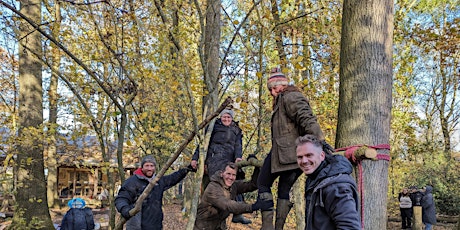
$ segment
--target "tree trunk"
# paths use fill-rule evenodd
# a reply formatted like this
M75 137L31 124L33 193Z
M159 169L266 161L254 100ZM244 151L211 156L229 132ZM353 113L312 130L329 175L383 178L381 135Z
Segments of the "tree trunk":
M220 25L221 27L221 0L207 0L206 17L206 24L202 33L204 33L204 45L202 53L204 55L200 59L202 62L204 77L206 88L204 91L208 93L203 98L202 107L203 117L206 117L210 111L215 111L218 105L219 96L218 93L220 64L221 64L219 55L221 32ZM193 229L195 220L196 218L197 204L199 200L200 192L195 192L192 202L191 213L186 229ZM203 175L204 167L204 162L206 154L200 148L199 177L194 177L200 180L194 184L194 191L201 191L201 181ZM207 143L200 143L202 147L207 148ZM210 136L210 132L213 132L211 127L208 131ZM200 137L200 141L204 140Z
M364 1L360 0L345 0L343 8L340 70L339 105L338 123L336 141L337 148L355 145L374 145L389 144L392 93L392 53L393 23L393 2L388 0L383 1L375 0ZM386 229L387 213L388 168L389 162L384 160L373 161L364 160L360 163L363 171L357 170L358 178L357 182L358 186L362 185L360 204L362 208L361 216L364 229ZM379 157L387 158L390 150L384 149L378 149ZM358 164L357 169L361 168Z
M305 195L304 197L305 191L305 187L306 177L307 176L303 175L299 177L294 185L293 190L294 204L294 208L296 227L297 230L304 230L305 228Z
M47 165L48 172L47 181L47 190L48 206L56 208L59 207L58 198L57 169L58 165L57 162L56 131L57 124L58 80L58 75L53 72L51 76L50 83L49 94L49 115L48 138ZM59 33L61 25L61 20L60 3L56 1L55 6L55 20L53 24L52 31L53 35L59 42ZM53 69L59 69L60 62L61 58L61 53L59 48L55 44L51 44L52 50L52 63Z
M274 28L275 38L276 47L278 51L278 56L280 60L279 60L281 65L280 66L281 68L285 68L287 64L286 55L286 53L284 49L283 40L283 29L278 26L281 22L279 13L280 11L278 4L276 0L271 0L271 11L273 19L275 26Z
M219 55L221 31L220 27L221 25L221 0L207 0L206 19L205 31L203 31L204 35L204 58L200 59L204 61L203 65L204 69L204 78L206 86L206 90L208 94L204 96L202 106L203 104L203 112L206 107L208 112L215 111L218 105L218 86L220 63L220 59ZM203 117L206 117L208 114L204 114Z
M43 147L43 113L42 66L39 60L35 55L41 56L42 52L41 35L31 27L25 21L21 21L18 37L20 38L19 51L19 83L20 87L19 96L19 141L17 145L17 157L15 167L15 174L17 175L16 190L16 206L12 225L14 229L54 229L47 205L46 184L44 172ZM21 13L40 24L41 16L41 5L39 0L20 1Z

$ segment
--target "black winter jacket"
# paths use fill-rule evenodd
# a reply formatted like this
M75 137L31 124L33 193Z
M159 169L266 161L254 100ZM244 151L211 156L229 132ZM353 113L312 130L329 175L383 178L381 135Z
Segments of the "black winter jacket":
M356 183L350 174L352 173L352 165L345 157L338 155L327 156L320 167L311 175L309 175L306 184L306 225L305 230L322 230L345 229L361 229L360 217L358 210L358 196Z
M61 230L92 230L96 227L95 226L92 210L90 208L87 207L83 208L72 208L68 211L67 212L63 218L61 225Z
M177 171L169 175L161 177L148 196L143 202L141 211L127 221L126 226L126 230L161 230L163 218L162 203L163 195L164 191L179 183L187 174L188 170L184 168ZM148 178L143 174L140 168L133 173L135 174L126 180L121 187L115 200L115 205L118 211L121 213L123 209L127 208L132 209L137 199L142 193L149 182Z
M213 128L207 153L205 161L205 165L207 166L208 175L212 176L215 172L224 168L226 163L231 162L235 162L235 158L242 158L242 131L236 122L232 121L231 126L225 126L220 119L217 119ZM199 149L197 148L191 160L199 160Z

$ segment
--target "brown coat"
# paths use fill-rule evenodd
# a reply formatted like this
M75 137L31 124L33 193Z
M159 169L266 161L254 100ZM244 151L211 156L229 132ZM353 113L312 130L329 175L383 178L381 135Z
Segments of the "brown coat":
M231 213L235 214L248 213L252 212L252 205L240 202L234 200L237 194L253 191L257 189L257 178L260 170L256 167L251 181L236 180L230 188L226 187L224 181L220 175L222 171L218 171L211 177L211 181L205 190L197 210L197 215L195 223L194 230L220 230L227 229L226 223L226 219L229 215Z
M271 171L272 173L290 170L298 168L296 156L296 149L295 140L300 136L307 134L312 134L317 136L320 140L324 140L324 135L317 121L316 117L313 113L308 101L304 95L294 86L288 86L285 90L276 97L271 121L272 127Z

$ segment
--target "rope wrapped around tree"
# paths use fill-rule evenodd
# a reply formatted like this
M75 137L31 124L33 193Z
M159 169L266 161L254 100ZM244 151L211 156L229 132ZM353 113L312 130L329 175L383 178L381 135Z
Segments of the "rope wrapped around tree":
M387 154L378 154L376 150L382 149L386 150L390 150L390 144L380 144L375 146L365 145L355 145L336 149L334 154L339 154L344 156L353 164L357 166L358 170L358 192L360 195L361 213L361 226L364 230L364 199L363 178L362 160L368 159L369 160L383 160L390 161L390 156Z

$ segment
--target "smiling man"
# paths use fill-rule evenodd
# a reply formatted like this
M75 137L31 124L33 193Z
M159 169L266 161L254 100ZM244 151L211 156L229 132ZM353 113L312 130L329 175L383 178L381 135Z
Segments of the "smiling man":
M141 167L134 171L134 175L127 179L122 185L115 200L115 204L116 208L125 219L127 219L126 226L126 230L161 230L162 228L163 213L162 208L162 200L164 191L179 183L185 177L189 171L196 171L190 166L186 168L182 168L175 172L160 178L147 197L142 204L141 211L133 216L130 216L129 211L134 208L137 199L142 193L147 185L155 178L156 168L157 166L155 158L151 155L146 155L141 162Z
M251 181L236 180L237 166L232 162L228 162L223 170L217 172L211 177L211 181L203 193L200 204L198 206L197 215L195 223L194 230L220 230L227 229L226 220L230 213L236 214L249 213L257 210L261 210L263 211L273 207L273 201L259 200L254 204L247 204L242 202L238 202L234 200L237 194L253 191L257 188L256 184L258 175L260 170L256 167L254 170Z
M361 229L358 211L358 196L356 183L351 176L352 170L352 165L346 158L340 155L329 155L324 152L321 141L315 135L305 135L296 139L296 146L297 162L301 170L308 176L305 189L306 207L305 229L311 230L322 229L326 230L341 229Z

